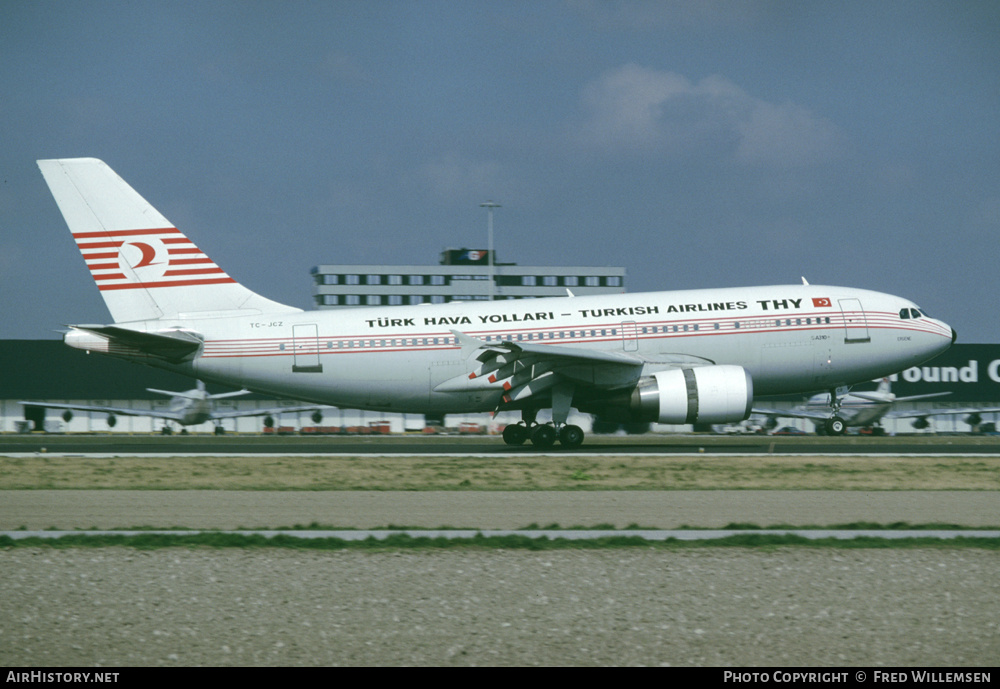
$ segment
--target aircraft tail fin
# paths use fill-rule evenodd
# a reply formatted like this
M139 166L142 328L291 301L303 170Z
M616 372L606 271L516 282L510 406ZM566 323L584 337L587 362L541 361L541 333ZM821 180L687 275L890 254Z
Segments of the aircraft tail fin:
M107 165L94 158L38 160L39 167L113 318L116 323L163 319L208 317L257 313L296 312L301 310L268 300L236 282Z

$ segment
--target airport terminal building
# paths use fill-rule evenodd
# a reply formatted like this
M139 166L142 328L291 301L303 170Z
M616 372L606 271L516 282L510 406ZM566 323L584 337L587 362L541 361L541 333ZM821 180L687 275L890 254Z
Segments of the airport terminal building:
M463 249L445 249L438 265L320 265L312 268L315 306L321 309L372 306L438 304L459 301L485 301L491 298L499 300L567 296L567 290L577 296L624 293L626 273L623 267L539 266L521 266L510 263L491 263L489 250Z

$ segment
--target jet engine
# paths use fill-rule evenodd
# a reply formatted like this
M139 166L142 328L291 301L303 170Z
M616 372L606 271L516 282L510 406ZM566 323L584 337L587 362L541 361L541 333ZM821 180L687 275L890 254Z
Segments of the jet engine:
M649 377L641 379L631 394L629 408L633 415L640 420L671 424L701 424L732 423L747 419L751 413L753 398L752 376L743 367L732 365L712 365L683 369L674 369L658 372Z

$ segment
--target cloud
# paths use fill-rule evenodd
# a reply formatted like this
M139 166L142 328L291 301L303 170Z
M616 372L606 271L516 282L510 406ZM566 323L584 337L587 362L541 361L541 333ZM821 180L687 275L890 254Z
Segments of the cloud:
M721 160L749 166L797 167L825 162L840 156L846 147L845 136L835 124L802 106L791 103L774 104L754 97L724 77L712 75L696 83L677 73L630 64L605 73L584 88L581 100L587 116L577 131L577 139L587 146L609 154L665 154Z
M829 120L815 116L806 108L789 103L775 105L755 99L749 117L737 123L736 128L740 135L736 156L739 161L748 164L772 164L784 167L792 167L821 162L838 157L844 149L845 139L840 130Z

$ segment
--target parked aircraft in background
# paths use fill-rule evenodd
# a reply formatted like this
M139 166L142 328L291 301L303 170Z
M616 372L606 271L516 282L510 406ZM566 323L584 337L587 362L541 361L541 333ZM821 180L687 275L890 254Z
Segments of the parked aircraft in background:
M220 420L231 418L259 416L272 416L287 412L312 411L316 414L320 413L316 405L247 410L238 411L218 408L215 401L250 394L249 389L225 393L209 394L203 382L199 380L195 389L180 392L176 392L147 388L151 392L171 396L169 408L165 410L155 409L144 410L110 406L21 401L23 406L59 409L70 411L83 411L108 413L108 426L115 426L116 415L147 416L177 423L183 427L202 424L208 421L215 421L215 434L222 434L224 430ZM166 424L161 431L168 435L173 430Z
M520 411L522 422L506 426L503 439L510 444L578 446L584 431L566 422L571 408L608 418L676 424L735 423L750 416L754 396L839 388L891 374L926 361L950 347L956 336L948 325L923 313L912 301L886 294L844 287L794 285L353 309L307 312L268 300L236 282L105 164L97 159L39 160L39 165L115 323L73 325L63 340L70 346L165 368L195 377L286 397L347 408L430 414ZM552 409L552 423L536 422L541 409Z
M812 396L805 405L789 409L754 408L752 413L766 416L776 424L776 420L782 418L806 418L812 421L818 434L840 435L850 428L868 428L877 433L884 432L881 425L882 419L913 418L915 428L928 428L927 418L944 415L969 415L967 422L976 427L982 421L973 415L1000 411L1000 408L965 407L959 408L902 409L894 408L898 403L945 396L951 392L931 393L897 398L892 392L890 380L886 378L881 380L876 391L852 391L840 398L840 411L837 417L832 416L831 396L823 393Z

